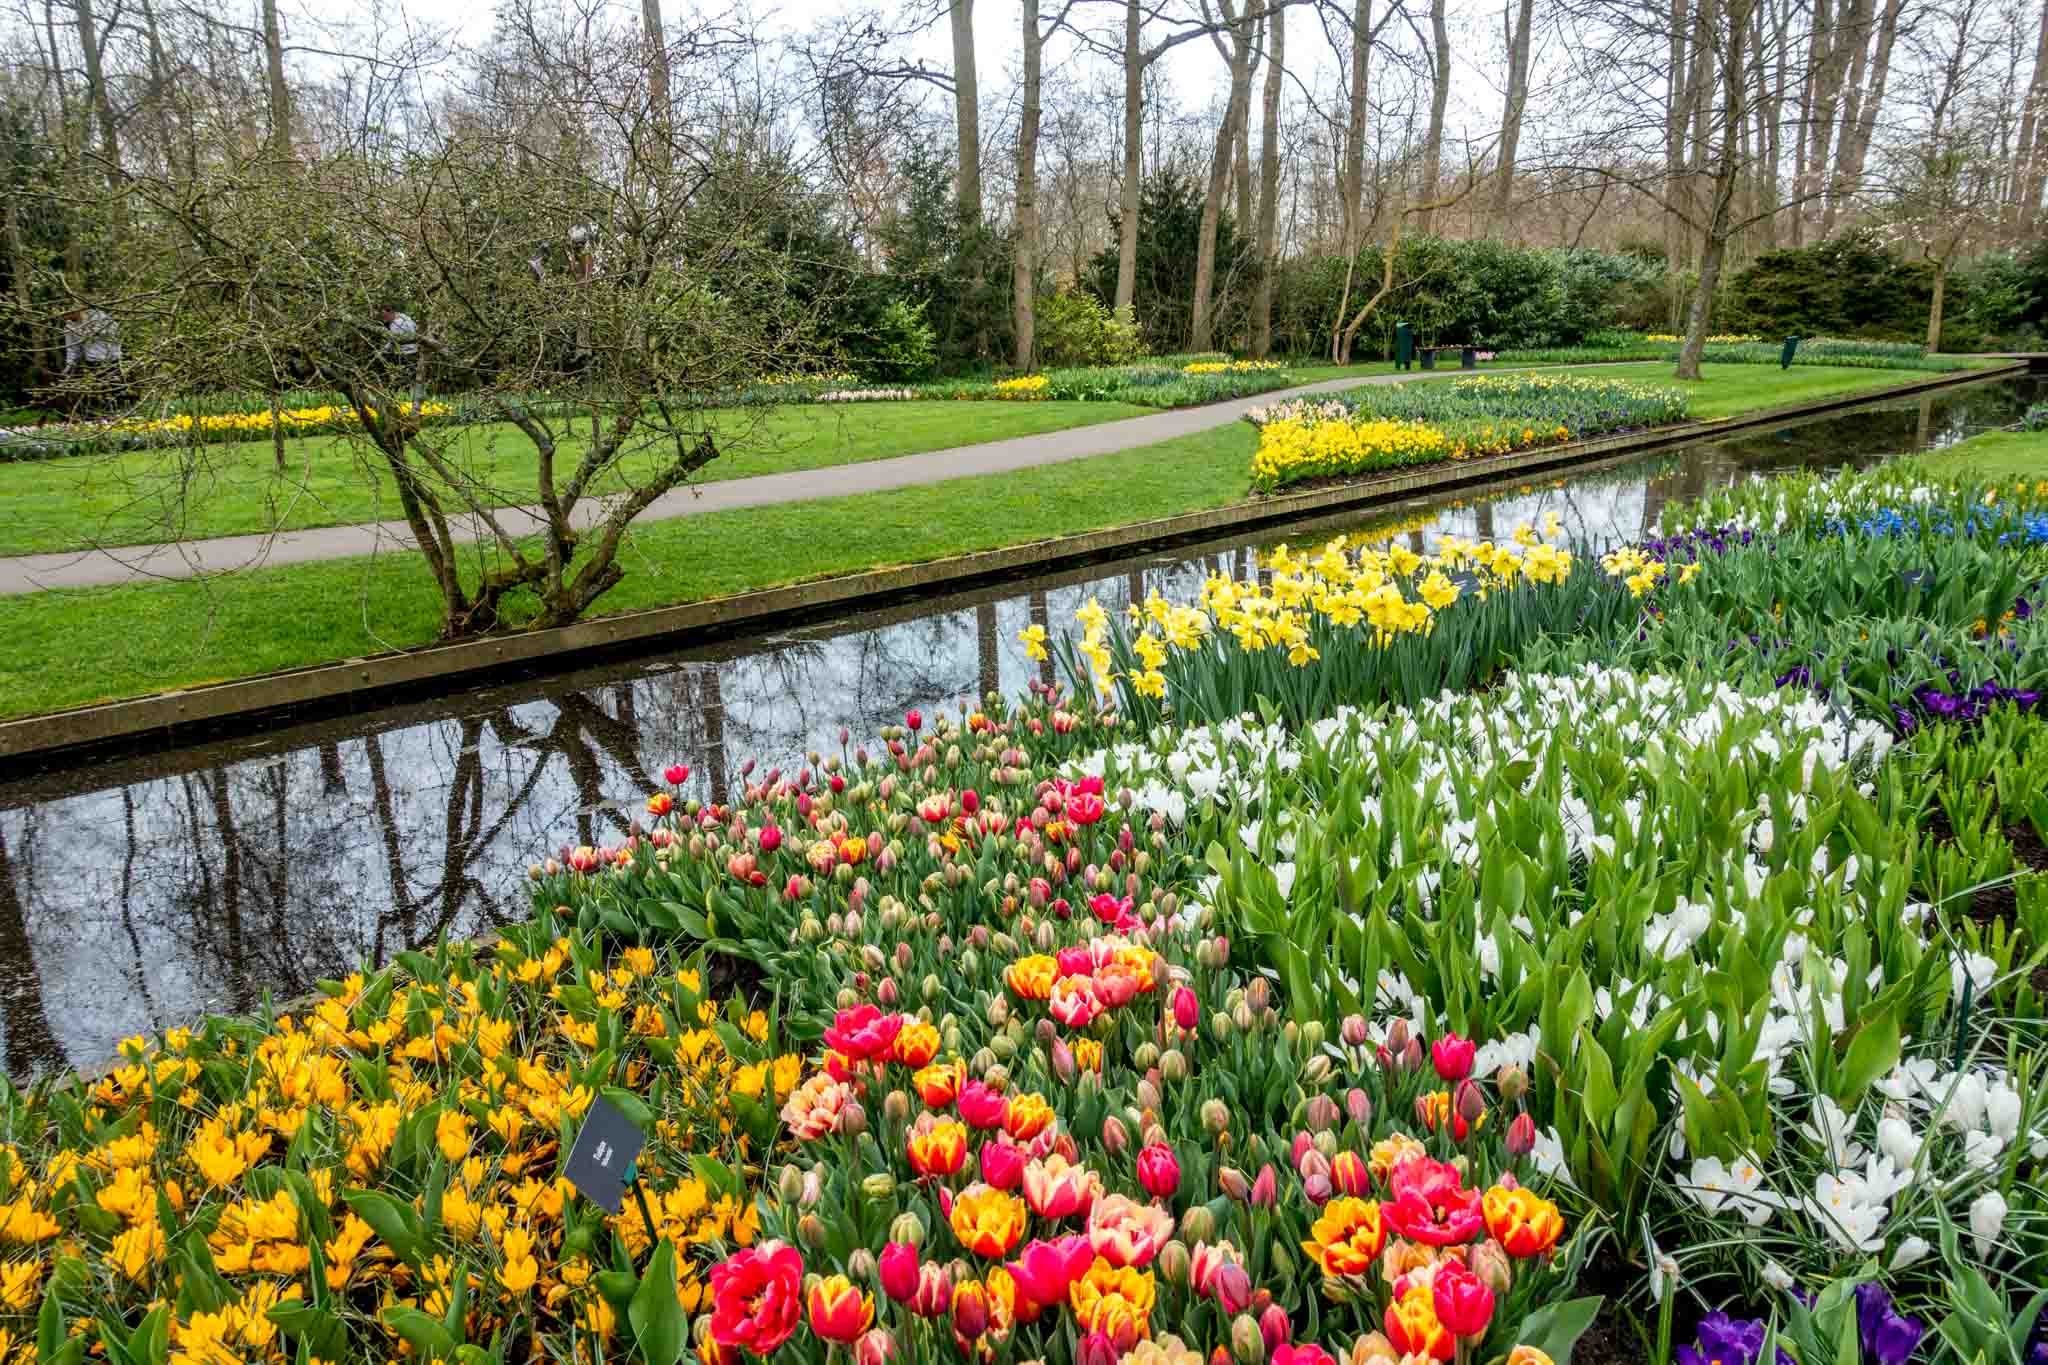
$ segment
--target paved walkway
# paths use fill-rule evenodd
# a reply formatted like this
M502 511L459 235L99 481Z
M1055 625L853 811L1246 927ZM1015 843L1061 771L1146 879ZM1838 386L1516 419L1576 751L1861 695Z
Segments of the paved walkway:
M1333 379L1241 399L1053 432L832 467L689 485L660 496L638 520L650 521L724 510L889 490L967 476L990 475L1122 451L1229 425L1251 409L1287 398L1432 376L1413 373ZM407 525L401 520L0 559L0 595L196 577L259 567L310 562L417 548ZM537 508L507 508L497 513L501 525L514 535L538 530L545 524ZM476 541L491 534L473 517L450 526L457 540ZM588 500L577 508L576 522L586 526L602 519L603 503ZM885 414L887 404L859 405L852 416Z

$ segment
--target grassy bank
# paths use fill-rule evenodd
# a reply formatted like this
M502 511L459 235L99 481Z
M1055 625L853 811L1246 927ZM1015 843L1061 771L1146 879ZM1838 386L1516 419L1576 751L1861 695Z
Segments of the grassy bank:
M1924 457L1922 462L1931 472L1956 477L1988 480L2048 479L2048 431L2036 432L1995 431L1970 438L1940 452Z
M367 458L366 446L346 437L322 436L288 440L282 470L268 441L80 456L59 460L0 464L0 555L60 552L92 544L120 545L310 528L400 516L389 468ZM702 476L708 482L857 463L987 441L1059 431L1151 412L1128 404L1085 402L928 402L783 407L736 411L723 417L719 429L731 446ZM533 501L535 461L530 441L510 424L496 422L441 431L454 462L485 484L505 491L500 504ZM571 468L588 445L589 420L585 417L563 444L557 467ZM635 474L659 461L666 452L654 450L627 457L624 473Z
M1208 432L1131 450L988 478L971 477L889 492L707 514L642 525L623 554L626 579L602 600L607 612L668 605L808 579L971 552L1220 506L1245 497L1255 433L1235 422ZM225 578L0 597L0 629L13 647L0 658L0 715L21 715L428 643L438 624L436 597L414 558L392 555L259 570ZM1873 386L1869 372L1783 372L1713 366L1693 396L1695 410L1719 416ZM1620 373L1641 377L1641 367L1621 367ZM1917 376L1889 375L1894 385Z

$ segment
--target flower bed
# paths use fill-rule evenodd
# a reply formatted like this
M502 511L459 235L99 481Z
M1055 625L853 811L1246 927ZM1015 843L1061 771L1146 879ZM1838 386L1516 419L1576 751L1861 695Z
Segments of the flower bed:
M1261 434L1253 465L1253 486L1268 491L1310 478L1356 475L1391 468L1500 454L1611 432L1667 424L1684 419L1687 400L1678 390L1569 376L1503 375L1362 389L1343 399L1296 400L1253 410L1246 417Z
M50 1360L411 1359L1005 1360L1395 1365L1422 1359L1565 1365L1597 1314L1625 1359L1860 1360L2024 1359L2048 1259L2041 969L2048 956L2048 727L2008 706L1901 737L1880 691L1776 679L1684 625L1689 610L1850 629L1954 631L2033 572L2038 490L1940 489L1906 472L1743 491L1670 515L1667 536L1594 561L1530 527L1503 544L1281 552L1258 582L1210 581L1198 603L1148 602L1125 624L1090 602L1066 661L1079 687L905 723L778 770L742 766L721 806L672 767L630 839L535 865L534 917L487 951L445 947L327 987L310 1007L177 1029L102 1078L0 1093L0 1357ZM641 1192L607 1215L567 1185L563 1155L598 1097L648 1132ZM1656 667L1612 666L1630 642L1662 641Z

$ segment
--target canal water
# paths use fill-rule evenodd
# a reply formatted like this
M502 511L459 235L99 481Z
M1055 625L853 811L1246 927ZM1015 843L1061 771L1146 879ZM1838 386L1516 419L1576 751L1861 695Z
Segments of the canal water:
M104 1063L122 1038L309 992L315 979L506 923L524 914L526 866L562 846L619 839L667 763L690 764L692 795L720 801L742 761L791 766L807 749L834 749L842 724L864 739L911 708L954 708L991 691L1018 694L1043 667L1026 659L1017 634L1033 622L1060 633L1090 596L1114 612L1152 592L1187 599L1213 571L1245 573L1262 547L1359 530L1422 548L1438 533L1494 538L1555 511L1571 537L1597 544L1641 537L1665 504L1764 473L1864 463L2011 422L2048 387L2026 379L1985 384L1889 403L1556 479L1422 501L1245 539L1187 547L702 648L679 650L231 739L53 769L0 783L0 1062L10 1078Z

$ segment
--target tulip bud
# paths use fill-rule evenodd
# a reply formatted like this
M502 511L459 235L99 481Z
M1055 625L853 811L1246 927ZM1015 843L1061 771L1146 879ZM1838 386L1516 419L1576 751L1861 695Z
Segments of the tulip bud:
M1401 1056L1401 1064L1404 1071L1412 1072L1420 1070L1424 1063L1425 1055L1423 1047L1419 1039L1410 1037Z
M777 1189L782 1202L792 1204L797 1202L804 1188L804 1175L795 1165L785 1165L778 1174Z
M1263 1013L1270 1001L1271 988L1267 979L1263 976L1253 976L1245 990L1245 1001L1254 1013Z
M967 1280L955 1287L952 1302L952 1317L954 1329L959 1336L971 1342L983 1335L989 1327L989 1312L985 1288L979 1281Z
M1112 1155L1120 1154L1129 1144L1129 1134L1125 1124L1114 1114L1104 1120L1101 1139L1103 1147Z
M1306 1181L1317 1175L1329 1176L1331 1169L1330 1159L1313 1145L1308 1145L1301 1150L1296 1158L1296 1166L1299 1176Z
M1510 1064L1501 1069L1496 1079L1496 1084L1503 1102L1513 1104L1522 1099L1529 1089L1529 1077L1520 1065Z
M1370 1098L1363 1089L1354 1087L1346 1093L1345 1104L1347 1115L1362 1130L1369 1130L1373 1109Z
M1064 1084L1073 1082L1077 1071L1077 1063L1071 1047L1060 1037L1055 1036L1050 1045L1052 1070L1056 1078ZM1050 1020L1041 1020L1041 1023L1049 1024Z
M1187 1246L1176 1239L1167 1243L1160 1251L1157 1258L1158 1269L1168 1283L1178 1285L1185 1284L1189 1272L1191 1257Z
M1260 1316L1259 1325L1267 1350L1272 1352L1287 1344L1291 1337L1291 1325L1286 1310L1275 1302L1267 1306Z
M855 1365L888 1365L899 1356L894 1338L888 1330L883 1328L871 1328L855 1342L853 1354Z
M848 1258L847 1271L849 1278L862 1283L871 1283L876 1281L878 1276L878 1264L874 1253L864 1247L855 1249Z
M910 1105L909 1098L905 1092L900 1090L893 1090L883 1099L884 1120L893 1125L900 1125L908 1120L910 1113Z
M1527 1155L1535 1146L1536 1132L1533 1118L1525 1112L1520 1114L1509 1124L1505 1138L1506 1149L1511 1156L1518 1157Z
M797 1229L799 1240L808 1248L815 1251L823 1246L826 1234L826 1229L821 1219L814 1213L805 1213L799 1221Z
M1182 1217L1180 1225L1181 1236L1187 1242L1195 1245L1214 1240L1216 1233L1215 1219L1206 1204L1197 1204L1190 1207Z
M1267 1163L1261 1169L1250 1190L1250 1199L1255 1206L1269 1210L1277 1206L1277 1176L1272 1163Z
M1251 1183L1242 1172L1233 1167L1224 1166L1218 1168L1217 1175L1218 1186L1224 1195L1238 1203L1245 1203L1250 1199Z
M1513 1283L1513 1266L1510 1258L1499 1242L1490 1239L1470 1249L1467 1255L1467 1265L1477 1278L1497 1295L1505 1295Z
M867 1126L865 1111L858 1101L849 1100L839 1113L836 1124L836 1130L841 1136L857 1137L866 1132Z
M923 1224L915 1213L906 1212L896 1216L890 1225L889 1236L890 1241L907 1244L913 1247L921 1246L926 1235Z
M1185 1056L1177 1049L1168 1049L1160 1058L1160 1069L1162 1077L1169 1083L1178 1083L1186 1080L1189 1073L1189 1065Z
M937 999L942 992L943 986L938 976L934 973L927 974L922 983L920 990L923 999L929 1002Z
M1248 1314L1240 1314L1232 1323L1230 1339L1232 1354L1239 1365L1264 1365L1267 1357L1266 1345L1258 1321Z
M1321 1132L1334 1126L1341 1120L1342 1114L1336 1101L1325 1094L1318 1094L1311 1097L1306 1106L1305 1120L1311 1132Z
M1120 1355L1114 1342L1106 1333L1098 1331L1089 1333L1080 1340L1075 1352L1075 1365L1119 1365Z
M1228 1130L1230 1117L1229 1110L1222 1100L1213 1097L1203 1102L1199 1112L1204 1130L1212 1137L1219 1137Z
M870 1198L878 1200L890 1198L895 1191L895 1179L892 1174L884 1172L867 1175L861 1182L863 1193Z
M1362 1015L1353 1014L1345 1017L1341 1026L1341 1037L1346 1046L1355 1048L1364 1046L1368 1039L1368 1022Z
M1315 1207L1321 1208L1335 1194L1331 1178L1326 1172L1319 1171L1306 1177L1303 1186L1305 1198Z
M1254 1031L1256 1021L1255 1012L1245 1001L1240 1001L1231 1012L1231 1023L1238 1032L1248 1034Z
M1454 1094L1453 1103L1457 1113L1468 1124L1476 1123L1485 1113L1486 1105L1484 1094L1476 1084L1468 1078L1459 1082Z
M1149 1078L1140 1078L1135 1087L1135 1094L1140 1110L1155 1112L1162 1107L1162 1097L1158 1088Z
M1132 1052L1132 1061L1134 1068L1141 1073L1148 1072L1159 1064L1161 1054L1159 1049L1152 1041L1141 1042Z

